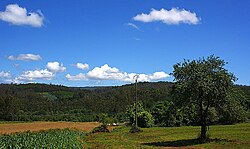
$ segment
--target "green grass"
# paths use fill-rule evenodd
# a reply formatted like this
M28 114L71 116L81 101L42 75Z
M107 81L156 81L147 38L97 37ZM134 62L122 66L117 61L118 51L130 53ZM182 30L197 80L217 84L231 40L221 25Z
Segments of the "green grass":
M82 148L82 141L86 134L85 132L81 132L73 130L65 129L61 130L57 129L59 130L53 130L37 132L28 132L16 134L8 135L0 135L0 149L9 148L66 148L64 149L71 148Z
M203 143L196 139L200 131L200 127L196 127L191 126L187 127L171 127L165 128L161 127L147 128L143 129L143 132L135 134L129 133L129 127L122 127L116 129L110 133L91 134L85 138L84 143L85 148L151 148L174 147L183 147L212 148L210 149L217 148L233 148L231 149L238 148L250 148L250 123L244 123L242 124L232 125L210 126L209 130L210 140L209 142Z

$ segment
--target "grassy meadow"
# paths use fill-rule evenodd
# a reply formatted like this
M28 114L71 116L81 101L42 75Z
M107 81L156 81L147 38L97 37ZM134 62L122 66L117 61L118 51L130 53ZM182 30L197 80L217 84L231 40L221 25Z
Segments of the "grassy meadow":
M233 148L241 148L245 149L250 148L250 123L241 123L243 124L229 125L224 125L210 126L208 132L210 136L210 141L205 143L200 142L196 139L200 131L200 126L167 127L163 127L143 128L143 132L132 134L134 133L129 133L130 127L120 126L116 127L109 133L96 133L94 134L81 131L80 130L66 129L45 130L37 132L25 132L10 134L0 135L0 148L70 148L212 148L210 149L217 148Z
M197 140L198 135L200 131L200 126L170 127L157 127L141 129L144 131L136 134L129 133L129 127L122 127L114 129L111 133L92 134L85 137L84 144L83 146L86 148L169 148L167 147L173 148L177 147L184 148L212 148L241 148L246 149L250 148L250 123L241 123L243 124L230 125L210 126L209 130L210 140L209 142L203 143Z

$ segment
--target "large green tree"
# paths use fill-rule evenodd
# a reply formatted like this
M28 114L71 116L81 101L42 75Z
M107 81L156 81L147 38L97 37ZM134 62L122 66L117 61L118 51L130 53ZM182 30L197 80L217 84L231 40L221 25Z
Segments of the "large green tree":
M173 75L176 81L173 87L173 94L177 104L181 105L190 103L195 104L198 109L198 112L201 129L200 139L205 140L207 139L207 135L206 135L208 123L209 113L209 109L212 107L219 107L223 106L226 102L228 89L232 86L236 78L232 73L228 72L224 67L226 63L218 57L212 55L206 58L201 58L198 60L186 60L182 63L178 63L173 66L174 68Z

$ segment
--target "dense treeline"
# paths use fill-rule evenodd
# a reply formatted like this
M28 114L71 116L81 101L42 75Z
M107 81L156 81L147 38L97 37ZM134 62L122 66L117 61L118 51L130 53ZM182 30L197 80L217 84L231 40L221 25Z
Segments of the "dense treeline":
M100 113L107 113L111 121L128 121L126 113L128 107L134 103L135 95L134 84L111 87L97 87L85 88L67 87L59 85L37 84L0 84L0 120L9 120L30 121L41 120L58 121L62 120L67 121L95 121L100 119ZM138 97L144 108L147 111L154 117L155 125L162 126L198 125L197 110L195 105L183 105L180 103L175 103L172 99L170 95L173 83L169 82L157 82L151 83L146 82L138 84ZM234 123L246 120L250 108L250 87L236 85L231 91L228 96L232 97L232 102L220 112L216 112L212 109L210 109L210 120L211 124L224 123Z

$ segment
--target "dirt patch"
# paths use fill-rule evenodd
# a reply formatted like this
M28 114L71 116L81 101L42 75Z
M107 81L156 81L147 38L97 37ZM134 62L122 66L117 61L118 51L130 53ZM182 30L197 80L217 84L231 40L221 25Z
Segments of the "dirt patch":
M16 123L0 124L0 134L9 134L18 132L33 131L38 131L52 129L59 129L70 128L79 130L89 132L94 128L100 125L98 122L34 122L30 123Z

